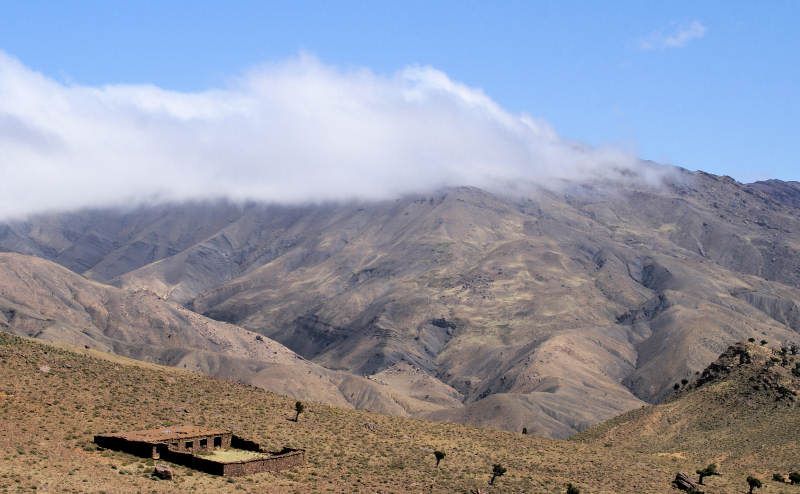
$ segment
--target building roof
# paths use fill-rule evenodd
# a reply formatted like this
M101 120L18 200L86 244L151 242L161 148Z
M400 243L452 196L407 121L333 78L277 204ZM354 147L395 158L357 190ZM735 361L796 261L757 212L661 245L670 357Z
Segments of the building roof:
M107 434L105 436L125 439L130 441L153 442L160 442L174 440L189 439L199 437L231 434L230 430L207 428L195 426L176 426L164 428L127 432L123 433Z

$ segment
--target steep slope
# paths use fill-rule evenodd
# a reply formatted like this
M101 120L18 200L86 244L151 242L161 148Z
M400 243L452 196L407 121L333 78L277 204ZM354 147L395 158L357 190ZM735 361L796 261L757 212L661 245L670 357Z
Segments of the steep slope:
M0 464L0 489L72 492L341 492L468 492L472 489L495 493L562 492L569 481L587 492L606 494L621 492L669 492L668 484L676 469L687 469L683 460L661 455L656 451L608 447L587 442L561 441L486 429L373 414L310 403L298 423L290 422L294 400L248 386L219 380L183 370L139 362L93 350L36 342L0 332L0 444L5 449ZM307 448L307 464L284 472L256 474L231 481L174 465L175 481L151 481L152 461L113 451L97 451L91 441L95 433L169 426L178 423L228 428L276 449L286 446ZM491 489L486 485L494 462L504 465L509 471ZM432 453L434 449L445 451L447 455L437 470ZM726 478L739 478L747 472L726 470ZM767 460L764 469L777 466ZM738 491L713 490L717 493Z
M779 386L799 390L788 364L765 365L776 354L753 346L739 346L726 354L712 371L664 404L631 412L567 441L466 426L381 415L309 403L298 423L291 422L294 400L241 384L214 379L185 370L149 364L79 347L39 342L0 332L0 444L5 450L0 462L0 490L79 492L376 492L389 493L422 492L445 493L475 491L496 493L564 492L566 483L574 483L584 492L603 494L626 492L668 493L676 471L690 472L715 460L724 476L707 479L706 494L744 493L745 477L753 473L765 480L770 492L792 494L796 487L769 481L771 474L798 470L797 406ZM287 446L307 449L306 465L282 472L251 475L231 481L172 465L177 477L172 481L152 481L152 462L119 452L96 450L91 441L95 433L171 426L179 423L228 428L276 449ZM493 463L503 464L508 470L490 489L487 485ZM447 452L437 470L433 450ZM741 349L751 356L745 366L739 366Z
M726 177L675 170L662 174L663 183L567 184L560 190L534 190L508 197L467 187L379 202L296 206L211 204L162 206L127 212L101 212L133 226L125 231L89 221L83 230L113 241L80 267L87 274L127 289L146 290L212 318L240 326L278 342L326 368L367 376L382 394L398 391L391 400L409 413L515 430L523 428L562 437L646 402L659 402L671 393L673 384L703 369L731 343L753 336L775 343L800 340L800 213L794 201L795 184L775 181L745 185ZM25 231L56 231L71 215L58 220L34 218L0 232L0 249L33 243L42 255L58 260L58 252L81 251L82 242L44 248L51 235L26 236ZM127 254L140 241L156 250L151 261ZM422 382L431 389L410 403L406 399ZM171 231L184 232L175 241Z
M242 207L225 202L192 202L151 207L137 207L126 210L109 209L51 213L24 220L11 221L0 226L0 250L32 255L51 260L92 279L104 282L122 274L180 252L208 238L242 215Z
M712 462L718 464L723 475L707 482L715 489L743 489L742 478L728 478L731 471L755 473L763 480L771 479L773 473L785 474L799 469L800 436L796 433L800 425L800 355L789 347L779 350L752 343L738 343L728 348L717 360L663 404L632 411L590 429L574 437L575 441L594 444L609 443L619 447L650 451L694 461L698 468Z
M304 399L312 398L345 407L352 406L402 415L408 411L390 395L402 395L369 380L342 372L331 371L307 361L279 343L236 326L208 319L175 304L164 301L149 292L131 292L89 281L58 265L35 257L0 253L0 328L21 335L85 346L142 360L200 371L213 376L245 382ZM456 399L441 403L435 408L461 405ZM403 403L413 408L415 401L407 397Z

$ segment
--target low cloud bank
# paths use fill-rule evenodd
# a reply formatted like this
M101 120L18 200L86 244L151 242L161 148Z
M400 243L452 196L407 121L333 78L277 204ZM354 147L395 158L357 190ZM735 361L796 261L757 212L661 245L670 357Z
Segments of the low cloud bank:
M22 63L0 51L0 217L13 217L41 211L130 204L134 202L221 198L289 203L346 199L380 199L452 185L469 185L498 190L520 182L546 186L568 180L623 178L642 173L635 157L616 149L592 149L560 139L546 122L506 111L479 90L460 84L434 68L414 66L388 76L365 70L340 70L307 56L255 69L231 81L225 88L193 93L172 92L150 85L111 85L96 87L63 84L25 67Z

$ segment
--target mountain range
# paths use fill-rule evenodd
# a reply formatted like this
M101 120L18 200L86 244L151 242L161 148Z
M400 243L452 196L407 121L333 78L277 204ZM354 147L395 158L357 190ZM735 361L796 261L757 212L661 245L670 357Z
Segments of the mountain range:
M81 345L155 363L182 367L298 397L390 414L464 423L563 438L631 409L665 401L683 381L690 382L732 343L750 338L779 346L800 341L800 183L772 180L743 185L728 177L664 167L657 181L593 182L501 192L462 186L386 200L288 205L215 201L147 205L41 214L0 224L0 326L16 334Z

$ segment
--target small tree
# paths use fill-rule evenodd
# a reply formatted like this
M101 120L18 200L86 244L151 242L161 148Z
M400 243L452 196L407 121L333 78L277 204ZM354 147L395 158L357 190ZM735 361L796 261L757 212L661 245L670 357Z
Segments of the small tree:
M504 475L507 471L506 467L505 469L501 464L495 464L494 463L493 468L492 476L490 480L489 485L494 485L494 482L497 477L500 477Z
M753 476L749 476L748 475L747 480L749 487L749 494L753 494L754 489L763 487L761 481L757 478Z
M303 403L299 401L296 401L294 409L295 407L296 415L294 421L297 422L299 418L299 416L305 409L305 407Z
M580 494L581 492L579 488L568 482L567 487L566 494Z
M796 471L789 473L789 479L791 484L800 484L800 472Z
M528 431L526 427L523 427L522 429L522 433L523 435L527 435L528 433Z
M702 469L695 470L699 477L698 483L703 485L703 478L710 476L721 475L717 471L717 465L713 463Z
M785 479L783 475L779 473L774 473L776 474L773 474L772 480L778 482L785 483Z
M433 479L428 492L432 493L435 485L438 478L439 472L439 467L440 461L447 455L442 451L435 449L434 454L436 461L436 474Z

